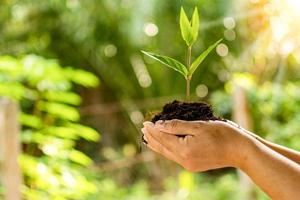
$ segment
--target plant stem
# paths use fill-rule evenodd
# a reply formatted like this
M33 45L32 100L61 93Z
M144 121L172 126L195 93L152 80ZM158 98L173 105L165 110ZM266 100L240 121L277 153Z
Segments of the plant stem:
M192 46L189 46L188 49L187 61L187 65L188 69L189 70L191 63L191 58L192 50Z
M187 76L189 77L186 77L186 98L189 103L190 101L190 87L191 77ZM188 48L187 63L187 68L189 71L191 63L191 62L192 46L189 46Z
M189 103L190 101L190 80L192 80L188 77L186 80L186 98Z

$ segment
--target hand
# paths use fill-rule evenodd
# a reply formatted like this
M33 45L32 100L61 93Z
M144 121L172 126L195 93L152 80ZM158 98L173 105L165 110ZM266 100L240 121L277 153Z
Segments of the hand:
M147 142L147 146L156 152L161 154L167 158L176 162L188 170L194 172L203 171L230 166L239 167L246 156L246 145L252 138L235 127L223 121L192 121L172 120L170 121L159 121L154 124L150 122L145 122L142 131L144 134L144 138Z

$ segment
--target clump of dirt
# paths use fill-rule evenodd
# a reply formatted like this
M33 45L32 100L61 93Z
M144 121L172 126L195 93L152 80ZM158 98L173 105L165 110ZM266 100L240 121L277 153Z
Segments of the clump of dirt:
M169 120L176 119L190 121L195 121L200 120L204 121L213 120L219 120L223 121L225 120L219 117L215 116L214 117L213 111L210 105L207 104L202 102L181 102L176 100L172 102L167 104L166 104L161 112L156 114L151 120L151 122L155 123L156 121L163 120ZM142 142L147 143L144 139L142 134Z
M200 102L191 102L189 103L185 102L181 102L176 100L172 102L167 104L163 107L163 111L159 113L154 116L151 121L154 123L159 120L169 120L176 119L189 121L204 120L202 121L213 120L222 120L221 118L214 116L213 112L211 108L208 104Z

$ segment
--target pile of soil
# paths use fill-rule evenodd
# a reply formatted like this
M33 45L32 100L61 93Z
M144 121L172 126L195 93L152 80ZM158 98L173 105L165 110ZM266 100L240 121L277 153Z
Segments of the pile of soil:
M224 121L223 119L218 117L214 116L213 111L210 105L200 102L181 102L176 100L172 102L167 104L163 107L163 111L159 113L154 116L150 121L154 123L159 120L169 120L176 119L190 121L195 121L200 120L204 121L213 120L220 120ZM142 142L147 143L144 139L142 134Z
M181 102L176 100L172 102L167 104L163 107L163 111L159 113L154 116L151 121L154 123L159 120L169 120L176 119L189 121L204 120L202 121L213 120L222 120L221 118L214 116L213 112L211 108L208 104L200 102L191 102L189 103L185 102Z

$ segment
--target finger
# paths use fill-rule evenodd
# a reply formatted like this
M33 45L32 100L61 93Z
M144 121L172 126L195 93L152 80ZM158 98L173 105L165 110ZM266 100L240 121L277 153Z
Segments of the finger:
M172 152L176 154L177 153L176 148L181 145L179 145L179 137L176 136L172 134L166 133L160 131L154 126L150 124L145 124L145 128L147 131L149 136L150 134L157 142L161 144L167 148Z
M176 156L168 149L164 146L155 140L151 134L150 135L145 128L144 132L145 138L148 142L147 147L148 147L157 153L161 154L162 155L168 159L173 161L178 162L177 160L178 160Z
M226 119L225 122L235 127L240 127L238 124L230 120Z
M176 161L176 158L171 151L170 151L165 147L154 139L149 133L146 129L147 128L142 128L142 131L144 135L144 139L148 142L148 144L147 146L157 153L161 154L167 158L171 160Z
M236 128L240 129L250 135L257 139L260 138L259 136L249 131L242 127L238 124L232 121L226 119L225 122L225 123L230 125Z
M146 139L144 134L143 134L141 139L143 144L147 146L148 143ZM143 131L142 130L142 132L143 132Z
M157 127L160 131L172 134L179 135L194 135L195 133L195 132L203 122L199 121L187 121L175 119L174 120L158 121L155 123L155 127Z

